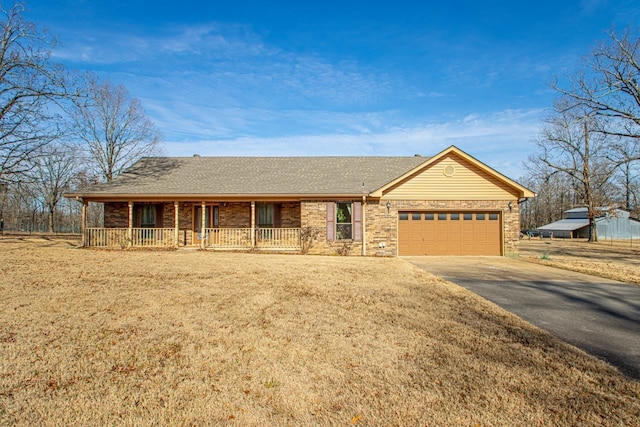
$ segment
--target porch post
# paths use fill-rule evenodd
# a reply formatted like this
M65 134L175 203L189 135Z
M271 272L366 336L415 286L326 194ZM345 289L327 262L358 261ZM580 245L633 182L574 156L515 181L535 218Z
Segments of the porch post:
M251 236L251 246L254 247L256 246L256 242L255 223L255 201L252 201L251 204L251 232L250 230Z
M179 246L179 202L175 201L174 202L174 244L176 248Z
M134 202L129 200L128 205L128 225L127 236L130 248L133 244L133 222Z
M201 205L201 227L200 225L201 235L200 237L201 241L201 246L203 250L206 246L205 238L206 216L206 202L202 200Z
M81 245L82 247L86 247L88 242L87 243L86 234L87 210L88 202L84 200L81 200L82 204L81 221L81 226L82 236Z

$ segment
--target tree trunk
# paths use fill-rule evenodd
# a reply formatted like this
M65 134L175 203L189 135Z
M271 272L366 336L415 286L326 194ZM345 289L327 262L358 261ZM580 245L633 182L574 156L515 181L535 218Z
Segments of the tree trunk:
M54 216L55 208L49 206L49 210L48 227L48 232L52 234L55 232L54 229Z
M589 163L591 156L589 142L589 132L586 121L583 122L584 128L584 142L585 144L583 162L583 177L585 197L587 204L589 224L589 243L597 242L596 215L596 208L594 202L594 197L591 184L590 164Z

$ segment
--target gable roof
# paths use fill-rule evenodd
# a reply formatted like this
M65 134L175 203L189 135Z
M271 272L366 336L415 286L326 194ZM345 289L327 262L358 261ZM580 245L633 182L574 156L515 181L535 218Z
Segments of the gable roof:
M228 196L232 197L281 195L296 196L362 196L392 180L425 161L425 157L149 157L143 158L112 181L95 185L77 192L67 194L67 197L81 197L89 199L132 196Z
M535 197L535 193L481 162L453 145L436 155L427 159L426 161L418 165L392 181L389 182L371 193L372 197L382 197L385 192L414 175L426 169L444 157L450 154L456 155L493 177L504 183L518 192L520 198Z

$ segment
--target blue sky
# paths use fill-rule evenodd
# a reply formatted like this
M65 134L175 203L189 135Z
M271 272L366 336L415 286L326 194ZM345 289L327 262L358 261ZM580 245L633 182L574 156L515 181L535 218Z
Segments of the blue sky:
M536 1L313 1L202 1L178 2L127 0L26 0L26 18L60 39L53 57L73 69L88 70L125 87L144 104L145 110L163 134L164 154L173 156L208 155L432 155L453 144L514 179L524 175L522 163L533 151L542 118L556 96L547 84L555 76L561 76L575 68L611 28L624 29L640 22L640 4L632 0Z

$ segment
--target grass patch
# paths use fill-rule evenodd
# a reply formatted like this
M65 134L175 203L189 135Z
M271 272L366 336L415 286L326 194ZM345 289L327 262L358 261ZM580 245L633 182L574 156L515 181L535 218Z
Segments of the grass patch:
M329 257L190 252L141 252L69 250L66 243L34 239L29 241L0 240L0 407L0 424L25 425L282 425L637 425L640 418L640 384L621 376L614 368L560 341L461 288L436 278L401 260L392 258Z
M635 247L631 245L629 241L606 241L590 243L583 239L554 239L550 240L530 239L522 239L520 243L520 259L531 262L619 281L640 285L640 247L637 242ZM542 251L543 256L537 255Z

